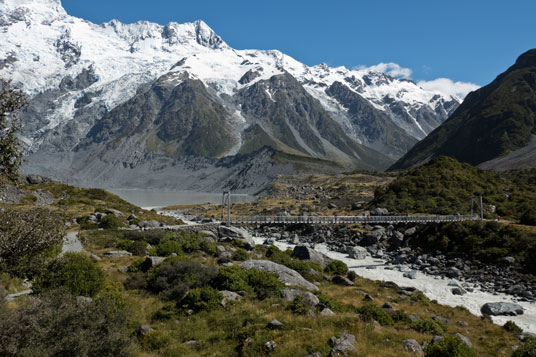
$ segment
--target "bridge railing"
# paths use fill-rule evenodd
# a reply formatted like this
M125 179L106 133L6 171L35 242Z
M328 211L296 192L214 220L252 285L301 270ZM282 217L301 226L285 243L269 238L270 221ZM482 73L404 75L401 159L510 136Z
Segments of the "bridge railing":
M455 222L480 219L478 216L464 215L432 215L410 216L264 216L231 216L231 222L245 224L249 223L254 224L295 224L299 223L312 224L345 224L368 223L422 223L445 222Z

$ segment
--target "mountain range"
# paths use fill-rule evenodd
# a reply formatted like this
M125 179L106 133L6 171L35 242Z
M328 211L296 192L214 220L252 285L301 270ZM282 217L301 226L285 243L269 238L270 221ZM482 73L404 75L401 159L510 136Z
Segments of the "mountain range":
M275 175L314 168L326 171L352 168L381 170L386 168L448 118L460 104L461 98L423 89L413 82L368 69L331 68L325 64L308 66L276 50L237 50L230 47L205 22L157 24L146 22L124 24L115 20L102 24L96 24L67 14L58 0L0 0L0 77L10 80L28 94L29 103L22 114L23 126L21 137L28 151L24 170L84 186L173 188L204 190L215 190L225 187L249 193L268 183Z
M403 157L390 168L394 170L404 169L422 164L434 157L444 155L485 169L506 170L511 169L536 168L536 49L532 49L521 55L514 64L488 85L468 94L463 102L452 115L451 117L416 145Z

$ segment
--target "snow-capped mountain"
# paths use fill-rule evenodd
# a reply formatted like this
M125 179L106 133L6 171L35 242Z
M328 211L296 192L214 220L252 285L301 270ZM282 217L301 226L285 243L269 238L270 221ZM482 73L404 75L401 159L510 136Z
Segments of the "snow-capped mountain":
M460 103L460 99L422 89L413 82L364 69L331 68L324 64L310 67L276 50L236 50L230 47L203 21L182 24L171 23L164 26L147 22L124 24L115 20L99 25L68 15L57 0L0 0L0 77L11 80L29 94L30 102L23 115L23 140L28 147L29 157L26 169L32 169L62 178L76 173L77 165L91 166L92 161L106 162L111 167L123 166L131 169L155 159L180 160L193 157L217 159L238 154L250 155L267 146L279 152L369 169L386 167L392 159L398 158L447 118ZM85 172L87 182L105 183L99 175ZM61 165L51 165L60 158L65 161Z

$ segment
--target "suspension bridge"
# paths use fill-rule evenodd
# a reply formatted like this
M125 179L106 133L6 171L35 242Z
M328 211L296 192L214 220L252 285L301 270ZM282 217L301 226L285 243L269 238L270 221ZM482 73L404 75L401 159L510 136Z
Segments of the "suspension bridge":
M236 224L318 224L322 225L331 224L384 224L407 223L430 223L457 222L479 220L483 219L482 199L480 196L480 216L473 214L473 199L471 203L471 215L462 215L458 214L452 215L381 215L331 216L316 216L311 215L293 216L287 215L267 216L263 215L241 216L237 216L231 215L231 192L226 191L223 193L222 204L221 220L229 225Z

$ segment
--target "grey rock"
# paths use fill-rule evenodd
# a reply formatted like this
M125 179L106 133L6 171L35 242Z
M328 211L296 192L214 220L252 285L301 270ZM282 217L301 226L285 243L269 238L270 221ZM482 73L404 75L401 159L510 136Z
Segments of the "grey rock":
M481 309L482 314L496 316L504 315L505 316L515 316L523 314L523 308L519 305L514 303L502 302L498 302L494 303L487 303L482 306Z
M457 288L451 288L451 293L454 295L463 295L467 292L462 288L455 287Z
M439 343L443 338L443 336L437 335L435 335L430 342L432 344Z
M138 224L139 227L144 228L158 228L161 226L160 222L159 222L155 220L152 220L148 221L140 221Z
M221 295L222 293L223 298L221 302L221 305L225 307L229 302L237 302L241 300L242 298L242 296L235 292L224 290L220 291L220 293Z
M128 256L132 256L132 253L127 251L121 250L117 250L115 251L111 251L104 253L105 256L113 258L116 258Z
M460 338L467 346L471 348L473 347L472 343L469 338L459 333L455 333L454 336L456 336Z
M437 322L447 325L451 322L447 319L443 317L439 316L433 316L432 319Z
M190 340L185 342L184 343L184 344L190 347L196 348L194 347L199 347L200 345L199 341L195 340Z
M328 308L324 308L320 313L320 315L327 316L334 316L335 314L332 310Z
M410 236L415 234L416 232L416 227L413 227L408 229L404 232L404 236Z
M369 294L367 294L365 295L363 300L366 301L370 302L374 301L373 297Z
M350 258L360 260L366 259L367 253L367 249L363 247L358 246L354 246L349 249L348 254Z
M17 293L9 294L5 296L5 300L10 301L14 300L19 297L29 295L33 293L33 290L29 289Z
M508 256L503 258L503 262L509 265L511 265L515 264L516 260L514 257Z
M26 176L26 180L29 184L33 184L32 185L45 183L51 181L48 179L38 175L31 174Z
M284 289L280 291L281 297L288 301L293 301L297 296L301 296L303 303L311 307L315 307L320 303L319 298L315 295L309 292L297 289L287 288L289 289Z
M338 337L333 335L328 341L328 343L332 348L330 352L330 356L335 356L344 355L347 351L358 352L354 345L356 341L355 336L347 333L343 333Z
M354 284L355 283L345 277L337 275L338 276L334 276L331 280L331 282L338 285L347 286L353 286Z
M308 246L300 245L295 247L291 255L292 257L313 262L320 264L323 268L333 260L322 253L316 251Z
M244 245L246 249L251 250L255 248L255 242L247 231L243 229L235 227L219 226L218 229L219 237L220 241L232 241L233 239L237 239L241 241Z
M387 302L383 304L382 307L382 308L387 309L392 309L393 307L391 303Z
M288 286L293 286L302 287L308 290L312 290L314 291L319 290L317 286L311 283L302 277L298 272L280 264L265 260L249 260L240 264L241 268L250 269L254 268L259 270L264 271L272 272L278 275L279 280L286 284Z
M403 274L403 278L404 277L411 279L416 279L417 277L417 271L413 270L408 272L407 272Z
M165 257L151 256L147 256L145 261L144 264L147 268L151 268L156 266L160 264L166 259Z
M271 340L267 342L263 345L263 349L267 352L270 352L274 350L277 346L277 343L273 340Z
M404 339L404 344L403 346L404 350L415 353L420 355L424 355L424 352L422 347L416 340L412 339L406 339L405 341Z
M124 217L124 214L120 211L115 209L109 208L107 209L105 209L104 213L108 214L112 214L120 218Z
M457 320L457 325L463 327L468 327L469 325L466 321L460 320L458 322Z
M144 325L140 325L134 332L134 336L135 335L139 337L143 337L150 333L154 331L154 329L148 326Z
M97 255L95 254L90 254L90 256L89 257L94 260L99 261L102 259Z
M389 214L389 210L385 208L375 208L370 211L370 215L377 216L382 216L387 215Z
M274 319L266 325L266 329L274 330L281 329L284 325L283 323L275 319Z

